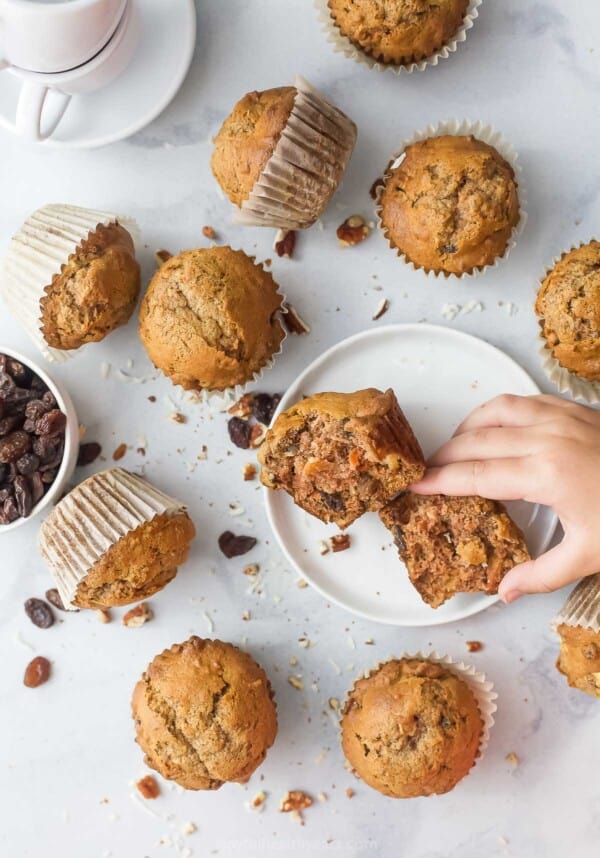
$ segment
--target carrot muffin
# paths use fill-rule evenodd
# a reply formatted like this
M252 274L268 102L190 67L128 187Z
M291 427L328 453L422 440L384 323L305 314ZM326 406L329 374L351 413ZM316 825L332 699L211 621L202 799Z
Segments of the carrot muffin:
M151 361L175 383L186 389L221 391L250 381L270 360L280 347L285 334L277 314L283 302L272 276L243 252L226 246L205 249L186 251L171 258L157 270L143 299L140 311L140 335Z
M165 777L188 790L216 790L226 782L245 782L263 761L277 734L277 716L270 683L263 669L247 654L229 643L192 636L184 643L174 645L154 658L135 687L132 702L137 742L145 754L145 763Z
M385 178L379 200L379 214L382 228L390 244L416 266L430 271L461 275L490 264L505 253L510 237L520 218L517 185L513 169L493 147L469 135L442 135L413 143L406 148L403 159Z
M68 608L106 608L129 604L151 596L171 581L187 558L189 546L195 535L195 528L183 504L164 494L139 477L118 467L94 475L78 486L61 500L42 524L39 539L40 551L54 578L64 605Z
M429 661L409 658L388 661L366 677L356 682L345 703L341 725L343 752L358 776L375 790L395 798L409 798L449 792L470 771L478 755L483 731L483 721L474 695L467 683L445 666Z
M593 696L600 698L600 573L583 578L572 591L552 625L561 637L560 654L556 665L558 670L566 677L569 685Z
M600 381L600 242L594 240L563 255L543 281L537 297L535 308L548 347L559 364L571 372L589 381Z
M344 529L368 510L377 510L393 496L423 476L425 467L422 450L391 389L385 392L370 388L352 393L320 393L304 399L279 415L260 448L258 458L262 466L261 482L271 489L283 489L291 495L295 503L324 522L333 522Z
M413 584L425 602L436 608L459 592L480 592L495 594L504 575L514 566L531 559L522 533L499 502L478 497L422 496L407 492L380 510L380 518L393 536Z
M425 59L437 52L456 34L463 22L470 0L438 0L435 4L427 0L340 0L328 0L331 16L340 32L362 51L380 62L396 65L404 65Z
M296 229L309 227L322 213L341 180L351 156L356 140L356 127L352 121L305 82L298 78L297 85L250 92L237 102L216 136L211 161L212 171L219 185L232 202L242 210L236 220L242 223Z

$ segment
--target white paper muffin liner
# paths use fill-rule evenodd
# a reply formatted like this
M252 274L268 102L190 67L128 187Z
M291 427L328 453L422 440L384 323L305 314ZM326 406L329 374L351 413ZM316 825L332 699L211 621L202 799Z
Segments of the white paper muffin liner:
M433 137L445 135L463 136L470 135L495 148L514 170L519 203L519 221L513 230L503 254L495 259L494 262L460 275L448 272L429 270L413 262L393 244L381 220L381 198L383 191L383 184L378 185L375 206L378 231L384 238L390 248L414 270L419 270L431 278L441 277L462 279L473 278L496 266L508 257L524 228L527 218L527 198L517 154L512 145L505 140L503 136L490 125L485 125L479 121L474 123L467 120L452 119L429 126L403 142L399 148L391 157L382 179L387 180L390 175L389 171L396 168L401 162L407 147L417 142Z
M540 327L539 340L540 344L539 353L542 358L542 367L546 375L561 394L568 393L575 399L592 405L600 403L600 382L592 382L578 376L562 366L552 353ZM546 267L545 275L538 282L537 295L545 279L555 266L567 253L598 240L592 236L589 240L580 242L559 255L554 257L550 265Z
M377 60L353 43L347 36L343 35L331 15L328 0L315 0L315 4L323 30L329 43L333 45L334 51L341 53L345 56L374 70L380 72L390 71L395 74L408 73L425 70L429 66L436 66L441 59L445 59L457 50L458 45L466 40L468 31L472 28L475 20L479 16L478 8L483 0L470 0L461 26L448 43L430 56L422 60L413 62L403 65L398 65Z
M583 578L570 594L562 607L551 623L551 627L555 632L562 623L572 627L580 627L600 633L600 573Z
M373 675L386 663L393 660L402 660L409 659L414 660L427 661L444 666L467 684L474 696L482 719L482 731L478 753L472 767L481 759L488 746L491 730L495 722L494 715L497 709L496 701L498 696L494 689L493 683L486 678L485 674L477 670L474 666L466 664L462 661L456 661L448 655L440 655L435 651L428 653L419 651L415 653L404 652L399 655L392 655L387 659L381 662L374 668L365 672L359 679L366 678ZM356 684L358 678L348 693L347 698L350 696Z
M105 226L117 222L130 233L135 245L139 240L139 231L135 220L112 213L73 206L56 204L45 206L30 215L10 242L5 256L0 265L0 293L9 309L18 320L47 360L54 362L63 362L76 355L76 350L61 350L50 347L46 342L41 331L40 300L44 297L45 289L82 242L101 225Z
M303 78L297 76L294 82L297 93L290 116L270 158L248 197L234 213L233 222L244 225L267 226L291 230L308 228L316 221L335 192L346 170L355 145L357 132L353 121L329 102Z
M72 602L79 584L108 550L130 532L160 515L174 515L186 511L186 507L179 501L163 493L141 478L121 468L113 468L94 475L73 489L54 509L41 526L38 543L40 552L48 566L66 609L74 609Z

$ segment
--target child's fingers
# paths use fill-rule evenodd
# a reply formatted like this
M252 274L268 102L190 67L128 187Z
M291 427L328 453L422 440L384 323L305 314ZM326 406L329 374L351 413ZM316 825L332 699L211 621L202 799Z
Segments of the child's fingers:
M555 397L544 395L526 397L508 394L496 397L477 408L462 421L455 431L455 435L481 428L494 427L522 427L538 425L553 420L566 413L590 421L596 418L591 409L586 409Z
M499 587L499 594L506 603L511 603L526 593L541 593L554 591L576 580L586 573L581 554L571 543L571 541L566 537L559 545L542 555L538 558L516 566L505 575Z
M416 494L441 494L459 496L479 495L488 498L500 500L514 500L521 499L543 503L547 502L543 497L541 482L531 459L514 457L498 459L476 460L452 463L441 467L434 467L428 470L422 480L410 487Z
M429 466L439 467L454 462L470 461L481 459L527 457L539 451L543 444L543 439L538 431L530 428L492 427L471 430L455 436L443 445L429 460Z

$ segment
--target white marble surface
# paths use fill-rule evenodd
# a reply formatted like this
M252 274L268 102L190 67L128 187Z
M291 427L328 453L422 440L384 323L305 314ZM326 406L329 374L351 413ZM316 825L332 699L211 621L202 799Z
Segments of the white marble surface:
M242 483L239 467L251 457L231 447L222 418L183 401L176 407L189 417L185 427L168 422L179 396L166 381L126 385L116 371L134 361L131 373L144 375L150 368L136 336L135 321L55 374L68 382L89 439L98 439L108 454L123 440L132 447L123 461L188 502L200 532L187 567L152 603L157 619L139 631L121 627L119 610L112 625L101 625L92 613L63 617L53 629L41 632L30 624L21 607L26 596L41 595L50 584L35 547L37 522L3 537L0 581L0 853L8 858L160 858L160 856L373 855L405 858L592 858L600 836L600 704L568 688L554 668L557 645L548 623L564 594L525 599L509 609L496 607L468 621L431 630L402 630L361 622L303 588L272 545L256 483ZM272 270L313 329L309 337L290 337L283 357L261 387L283 389L311 359L342 337L372 325L401 320L441 322L443 304L481 300L485 309L448 323L500 345L543 385L531 306L536 277L555 253L599 231L600 8L590 0L484 0L478 23L456 55L436 68L410 77L377 74L333 54L322 36L309 0L205 0L198 3L200 30L197 54L188 80L176 101L155 124L131 140L99 151L62 153L27 147L3 134L0 140L0 237L3 244L29 210L47 202L66 202L118 210L138 217L147 249L144 252L145 275L152 273L152 250L206 245L202 225L212 224L221 238L262 258L273 257L271 231L240 229L230 224L230 208L218 192L209 172L210 138L238 96L248 89L287 84L298 71L327 93L359 123L359 145L341 190L318 227L300 236L295 259L274 261ZM338 250L334 229L344 217L358 212L371 216L369 188L399 140L430 122L456 116L493 122L519 150L529 195L529 224L510 260L482 278L465 284L428 282L420 273L407 270L375 234L359 248ZM500 696L497 721L487 754L469 777L450 795L398 803L370 791L345 770L328 697L342 697L357 673L392 653L429 647L467 658L466 639L481 639L484 651L469 658L494 680ZM245 643L274 680L281 726L275 749L247 786L228 785L216 793L182 793L163 782L163 797L144 808L131 782L146 772L135 743L128 705L132 685L152 656L192 632ZM290 787L326 793L329 800L306 811L305 828L277 811L279 799ZM256 535L260 545L248 557L228 562L217 551L216 536L227 525ZM35 692L22 687L23 669L35 652L53 660L53 680ZM0 343L34 354L9 317L0 314ZM287 682L290 656L296 656L306 690L296 691ZM254 593L241 569L248 560L261 563L261 577ZM244 805L261 788L269 793L263 814L248 811ZM384 320L370 322L382 295L391 301ZM230 519L229 503L240 503L247 512ZM114 369L106 382L98 368L106 360ZM203 443L209 455L189 472ZM509 317L499 301L514 303L519 312ZM199 829L188 837L180 829L192 820ZM514 751L521 761L515 769L504 757ZM147 458L134 451L147 436ZM315 643L304 650L297 638L306 635Z

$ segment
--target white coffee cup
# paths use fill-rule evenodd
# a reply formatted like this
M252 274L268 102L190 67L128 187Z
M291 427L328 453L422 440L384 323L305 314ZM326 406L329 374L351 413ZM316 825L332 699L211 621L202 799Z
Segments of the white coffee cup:
M108 42L115 31L123 15L127 0L0 0L0 64L38 73L58 73L72 69L91 60Z

